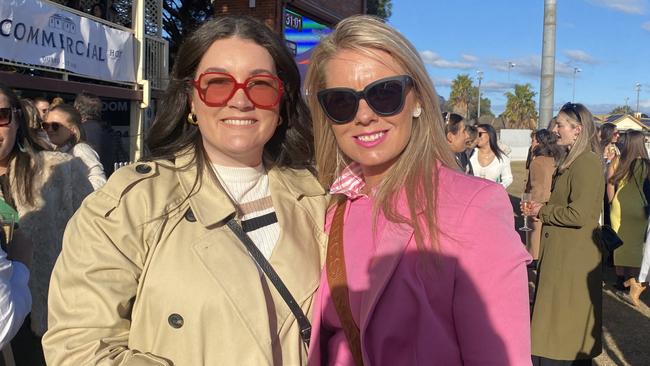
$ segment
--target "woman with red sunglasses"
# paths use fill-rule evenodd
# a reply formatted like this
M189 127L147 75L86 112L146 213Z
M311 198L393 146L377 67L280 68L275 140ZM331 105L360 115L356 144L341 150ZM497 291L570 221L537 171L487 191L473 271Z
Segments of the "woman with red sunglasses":
M311 172L313 160L311 120L300 93L300 78L296 64L284 43L266 25L247 17L227 16L208 21L187 38L178 52L168 87L147 138L148 159L116 171L105 186L88 199L68 226L64 249L52 276L49 328L43 342L49 364L160 365L305 365L309 332L308 316L318 284L325 245L323 227L327 195ZM276 273L288 291L277 290L270 268Z
M503 186L460 173L446 138L436 92L416 49L403 36L376 18L360 16L344 19L332 34L321 41L312 54L306 84L315 127L316 159L320 181L334 197L327 219L329 238L326 264L314 310L314 326L309 359L309 365L522 365L530 362L529 319L526 263L530 258L515 231L511 205Z
M44 365L41 344L41 338L47 328L47 309L49 280L54 263L60 252L65 226L70 218L81 204L82 200L93 190L86 176L86 169L82 162L64 153L46 151L37 143L30 132L24 109L13 90L0 83L0 190L2 199L19 214L19 230L32 243L34 250L29 284L32 298L31 314L12 343L16 364L35 365ZM9 255L14 250L21 250L22 243L12 241L9 245Z

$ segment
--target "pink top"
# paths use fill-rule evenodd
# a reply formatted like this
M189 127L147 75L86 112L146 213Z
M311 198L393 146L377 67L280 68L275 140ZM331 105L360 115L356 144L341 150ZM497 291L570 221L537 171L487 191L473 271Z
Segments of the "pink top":
M342 193L348 195L348 206L344 219L344 250L352 313L360 328L363 358L366 365L531 365L528 287L525 264L530 258L514 229L513 211L504 189L495 183L461 174L439 165L438 214L438 252L434 255L418 251L412 231L408 225L392 223L379 215L376 235L373 241L371 200L360 194L359 171L352 165L332 187L331 193ZM331 299L326 274L324 270L315 304L309 365L354 365ZM397 207L405 214L405 203L402 199ZM327 225L331 222L331 211Z

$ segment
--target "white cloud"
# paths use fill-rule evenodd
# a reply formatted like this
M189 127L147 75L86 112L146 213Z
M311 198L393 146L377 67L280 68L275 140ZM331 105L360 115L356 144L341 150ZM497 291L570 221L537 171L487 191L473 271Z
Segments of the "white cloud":
M468 54L461 54L461 58L463 61L472 62L474 63L479 61L479 58L476 56Z
M641 25L641 28L645 30L650 31L650 21L646 22Z
M647 100L640 100L639 102L639 106L643 108L650 109L650 99L645 99Z
M481 84L481 93L502 93L506 91L510 90L514 87L515 83L500 82L494 81L490 81Z
M429 50L426 50L419 53L422 59L425 64L429 64L441 58L440 57L437 53Z
M432 81L434 85L436 88L441 87L450 87L452 84L452 80L447 78L442 78L432 77Z
M426 50L419 53L424 63L432 66L440 68L459 69L470 69L475 66L471 63L467 62L455 61L446 60L442 58L438 54L430 50Z
M566 50L562 53L571 60L573 61L580 62L588 64L597 64L598 62L597 60L586 52L581 50Z
M590 3L601 6L606 7L618 11L631 14L645 14L647 4L647 0L589 0Z
M511 62L516 65L510 69L510 81L512 84L517 83L522 83L522 81L517 79L514 75L522 75L534 79L537 83L541 74L541 56L537 55L532 55L530 56L507 60L492 60L487 64L496 71L508 72L508 64ZM567 63L556 62L555 71L557 76L573 77L574 68L571 64Z

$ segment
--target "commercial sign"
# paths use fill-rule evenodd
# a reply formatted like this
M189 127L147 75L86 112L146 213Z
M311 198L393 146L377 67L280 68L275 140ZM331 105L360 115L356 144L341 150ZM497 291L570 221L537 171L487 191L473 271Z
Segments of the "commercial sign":
M116 29L64 10L54 5L36 0L2 0L0 4L0 58L33 65L51 67L104 80L135 82L133 34Z
M299 55L309 50L319 43L320 39L327 35L332 31L329 27L306 16L285 8L284 11L284 17L283 28L285 40L295 55Z

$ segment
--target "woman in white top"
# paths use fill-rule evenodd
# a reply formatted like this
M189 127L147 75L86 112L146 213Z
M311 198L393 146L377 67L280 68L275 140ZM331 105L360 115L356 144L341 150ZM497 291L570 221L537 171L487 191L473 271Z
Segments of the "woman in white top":
M50 142L56 146L55 150L68 153L82 160L88 169L88 178L95 190L103 186L106 182L106 178L103 167L99 159L97 152L89 145L84 142L83 130L80 128L81 120L80 114L72 105L66 104L59 104L50 108L42 125L43 130L45 130L49 138Z
M502 150L498 147L496 133L495 129L490 124L477 124L478 134L477 147L471 157L470 161L474 175L486 179L497 182L506 188L513 182L513 178L510 165L510 160Z

